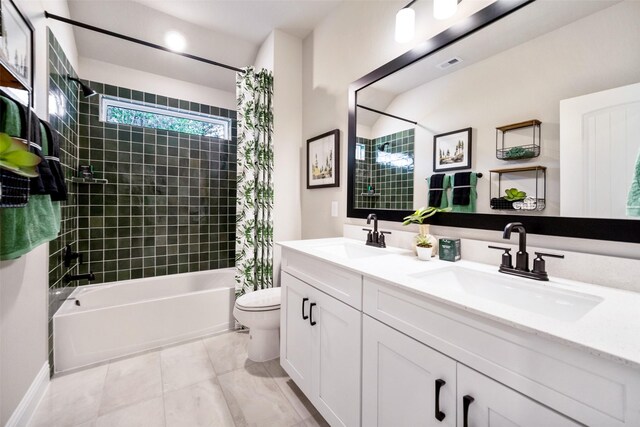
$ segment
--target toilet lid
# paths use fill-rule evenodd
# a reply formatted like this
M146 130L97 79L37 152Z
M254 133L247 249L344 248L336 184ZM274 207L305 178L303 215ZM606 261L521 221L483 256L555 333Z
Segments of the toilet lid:
M277 287L273 288L265 289L247 293L236 300L236 305L240 308L251 310L266 310L273 309L280 306L281 300L281 287Z

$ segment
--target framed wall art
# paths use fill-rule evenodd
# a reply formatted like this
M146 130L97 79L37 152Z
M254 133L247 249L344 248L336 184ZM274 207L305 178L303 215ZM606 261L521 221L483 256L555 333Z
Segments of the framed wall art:
M471 158L472 128L466 128L434 136L434 144L433 167L433 172L442 172L456 170L471 169Z
M339 130L336 129L331 131L307 140L307 189L334 187L340 187L339 178L340 178L339 165L340 158L339 151Z
M20 87L29 90L32 88L33 73L33 28L31 24L12 0L0 0L0 65L10 73L11 77L3 72L1 77L3 86L13 87ZM12 76L17 82L12 82ZM16 86L18 82L21 85Z

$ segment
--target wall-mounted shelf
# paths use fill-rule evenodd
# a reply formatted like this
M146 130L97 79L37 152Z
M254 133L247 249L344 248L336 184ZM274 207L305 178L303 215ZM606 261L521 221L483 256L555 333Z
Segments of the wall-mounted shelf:
M547 167L538 165L532 166L496 169L490 170L490 209L501 210L542 211L546 206L546 173ZM534 195L528 194L524 200L516 201L508 201L502 195L502 175L508 174L531 173L535 173L535 191ZM497 197L493 195L493 186L494 173L497 177L497 184L498 188Z
M517 160L537 157L540 155L541 135L541 121L535 119L526 121L503 126L496 128L496 157L501 160ZM508 132L519 129L527 128L532 127L532 144L509 146L505 144L505 136Z
M359 195L366 197L378 197L382 195L379 193L371 193L363 192Z
M77 177L72 177L70 180L71 182L79 184L109 184L108 180L104 179L89 179Z

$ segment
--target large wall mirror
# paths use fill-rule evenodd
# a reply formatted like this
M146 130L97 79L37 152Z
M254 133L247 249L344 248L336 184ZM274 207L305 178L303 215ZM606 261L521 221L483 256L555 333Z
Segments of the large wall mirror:
M635 242L640 242L640 210L628 209L630 189L640 164L640 107L640 2L632 0L556 1L498 1L354 83L350 88L348 217L362 218L372 211L380 218L397 221L420 206L450 206L454 212L434 216L433 224L500 230L508 221L519 220L529 225L532 233Z

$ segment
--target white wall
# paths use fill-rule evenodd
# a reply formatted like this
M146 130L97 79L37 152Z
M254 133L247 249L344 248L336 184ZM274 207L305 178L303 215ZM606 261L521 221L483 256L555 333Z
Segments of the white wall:
M89 80L161 95L172 98L190 101L232 110L236 109L235 92L228 92L195 84L186 81L180 80L96 60L80 56L77 72L82 79ZM235 79L234 71L229 71L229 79Z
M416 128L414 201L415 209L427 203L427 185L425 179L433 173L433 135L468 127L473 127L473 170L485 173L485 178L478 181L478 196L477 211L481 213L497 213L489 208L490 187L488 170L512 166L540 164L547 166L547 189L546 208L539 215L560 216L560 144L559 139L560 117L559 108L560 100L633 83L638 80L637 68L640 63L640 27L637 23L640 7L640 2L623 2L479 62L401 94L392 101L385 111L403 117L410 117L418 122ZM525 161L505 163L495 157L495 127L524 121L537 118L542 121L542 145L540 157ZM533 196L535 188L534 174L524 175L507 175L503 177L502 188L515 187ZM412 126L381 115L372 128L373 138L393 133ZM506 140L513 144L531 144L532 128L507 134ZM620 181L610 182L611 174L597 176L597 180L608 186L623 185ZM576 193L576 186L567 186L565 192ZM603 40L624 40L624 43L603 43ZM494 179L493 197L502 196L497 191ZM624 211L624 203L619 208Z
M5 425L16 409L39 372L48 361L48 334L47 315L48 293L48 245L44 244L17 260L0 262L0 425ZM17 4L22 8L35 28L35 109L39 117L47 118L47 96L48 74L46 25L50 26L70 59L72 65L77 66L77 56L73 33L70 27L60 23L45 20L43 13L45 9L58 15L69 16L66 1L56 1L18 0Z
M413 46L398 47L393 40L393 18L397 10L396 5L383 2L347 2L329 16L303 42L303 138L307 139L337 126L346 135L348 116L348 85L354 81L397 56ZM343 223L364 224L362 219L346 218L347 168L346 136L342 140L341 167L341 187L336 189L302 190L302 238L313 238L341 236ZM586 244L584 239L568 239L549 236L539 236L537 246L621 256L639 259L638 245L612 242L601 242ZM433 234L500 241L502 233L495 231L434 227ZM335 218L330 217L329 207L332 199L340 202L340 216ZM381 226L388 230L403 229L399 222L382 222ZM424 34L423 39L427 39L432 34ZM304 179L304 168L299 179ZM586 71L597 73L598 69Z
M302 237L307 238L337 236L342 234L342 226L346 219L347 163L348 86L354 81L410 49L461 19L484 7L493 1L462 2L455 17L444 21L435 21L430 18L432 14L432 2L427 0L415 3L417 34L413 43L398 45L394 40L395 15L402 5L396 2L372 1L345 2L319 24L303 43L303 141L336 128L341 129L340 187L309 190L302 188ZM331 201L337 201L339 205L339 217L331 217ZM300 181L305 182L306 165L302 166ZM306 158L306 144L304 143L301 160Z
M300 156L302 136L302 40L279 30L274 30L263 43L258 53L255 64L256 68L263 68L271 70L274 76L274 91L273 100L274 122L273 136L274 154L274 208L273 212L274 228L274 242L301 239L301 231L300 180ZM280 258L280 247L276 245L274 249L274 284L279 285Z

